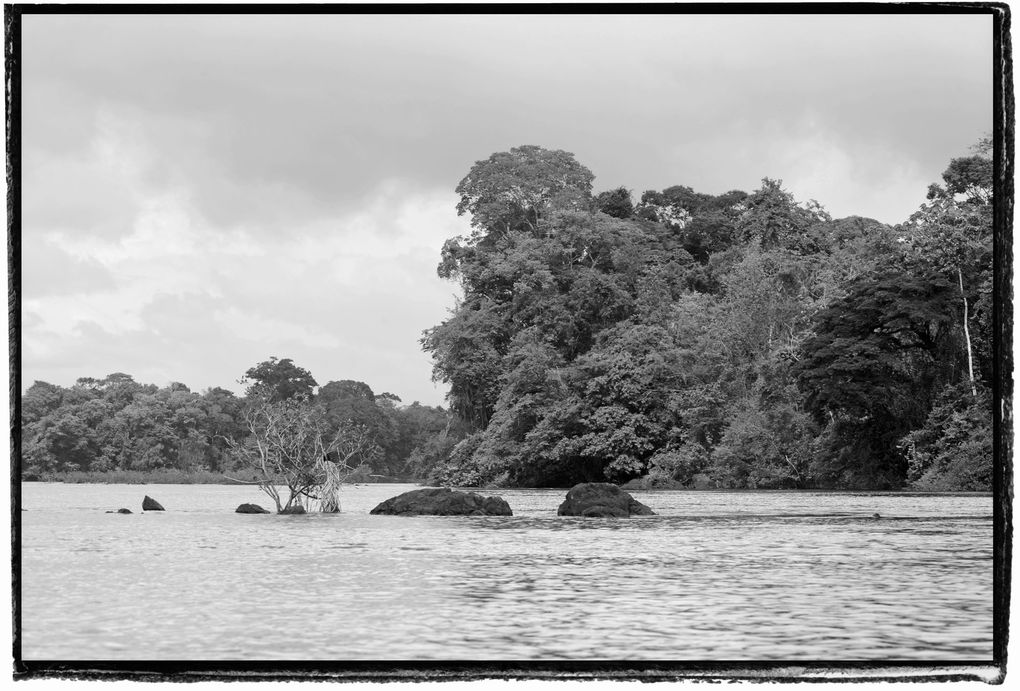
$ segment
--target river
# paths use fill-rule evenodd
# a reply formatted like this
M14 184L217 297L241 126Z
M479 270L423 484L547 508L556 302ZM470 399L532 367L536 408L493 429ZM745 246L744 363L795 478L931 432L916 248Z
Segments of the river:
M407 485L359 485L344 488L341 514L293 516L235 514L240 502L270 503L256 488L212 485L103 485L26 483L22 484L22 657L26 660L528 660L956 660L989 661L992 654L992 497L984 495L931 495L884 493L632 491L659 516L624 519L586 519L555 516L566 490L498 490L514 511L514 517L400 517L368 515L376 503L414 487ZM162 502L166 512L140 512L145 493ZM131 516L104 512L129 507Z

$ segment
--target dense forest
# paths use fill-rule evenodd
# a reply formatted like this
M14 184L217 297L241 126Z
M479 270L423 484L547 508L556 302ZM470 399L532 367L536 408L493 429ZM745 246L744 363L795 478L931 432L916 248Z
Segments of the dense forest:
M625 187L592 195L593 174L569 153L525 145L477 162L458 187L460 213L470 215L472 234L446 242L438 273L460 283L464 297L448 319L425 334L423 345L434 357L434 377L451 385L450 408L471 430L429 473L435 483L562 487L580 481L638 482L642 485L753 488L898 488L980 490L991 488L992 172L989 141L982 141L971 155L951 160L940 184L931 184L925 204L895 228L861 216L833 220L817 202L798 203L778 180L764 179L759 190L708 195L680 185L643 193L636 206Z
M458 213L470 215L472 235L448 240L442 249L439 276L459 282L464 294L447 320L423 334L422 345L434 358L434 378L449 385L449 410L412 404L353 380L323 384L289 360L272 358L247 370L245 398L217 387L197 394L178 382L160 389L119 373L62 387L36 381L22 396L23 472L40 478L70 470L233 469L229 441L246 436L243 411L254 393L278 399L300 397L335 425L356 424L373 440L357 460L375 473L447 485L568 486L580 481L605 481L659 487L989 490L992 476L992 172L986 140L971 155L953 159L918 211L896 227L863 217L833 218L814 200L799 204L778 180L764 179L759 190L709 195L680 185L643 193L636 205L626 187L593 194L594 174L566 152L525 145L478 162L458 186Z
M256 400L298 400L333 429L345 426L363 430L368 440L351 464L364 467L359 477L366 478L370 474L392 477L414 477L420 475L424 448L442 447L448 437L450 448L461 433L459 423L442 408L414 404L401 406L400 398L389 392L376 395L368 385L357 380L332 381L320 387L311 374L288 359L271 358L249 369L241 382L247 386L244 398L218 387L198 394L179 382L162 388L149 384L138 384L128 374L114 373L102 379L82 378L69 388L36 381L22 397L23 475L30 478L58 477L69 471L208 471L230 475L244 471L246 466L232 452L232 442L242 442L250 433L245 417L246 408Z

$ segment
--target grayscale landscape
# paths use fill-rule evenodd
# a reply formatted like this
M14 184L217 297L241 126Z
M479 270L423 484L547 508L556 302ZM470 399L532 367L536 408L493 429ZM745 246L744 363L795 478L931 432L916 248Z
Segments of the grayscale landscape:
M230 14L25 14L20 33L20 368L19 413L20 655L24 660L677 661L992 663L993 657L993 425L995 364L993 49L991 14Z

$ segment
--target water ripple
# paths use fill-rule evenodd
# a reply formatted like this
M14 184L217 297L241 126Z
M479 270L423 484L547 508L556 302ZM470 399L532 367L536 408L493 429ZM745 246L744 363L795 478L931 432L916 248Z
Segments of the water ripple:
M627 519L590 519L555 516L563 490L498 491L514 507L513 517L396 517L367 515L374 504L407 488L372 486L346 488L343 514L290 517L237 515L232 507L260 499L245 488L222 487L33 485L24 488L22 572L23 652L26 659L506 659L941 660L990 657L992 597L991 499L986 496L854 493L640 492L634 495L660 515ZM169 508L156 519L105 515L110 506L132 506L147 492Z

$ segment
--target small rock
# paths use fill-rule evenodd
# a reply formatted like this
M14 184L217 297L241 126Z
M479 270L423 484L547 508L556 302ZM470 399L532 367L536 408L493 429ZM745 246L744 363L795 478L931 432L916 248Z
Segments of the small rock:
M376 515L452 515L511 516L512 512L506 501L498 496L484 497L480 494L452 490L448 488L427 488L407 492L380 503L370 513Z
M237 507L235 513L250 514L267 514L271 512L256 504L248 503L243 503Z
M610 483L581 483L570 489L563 503L559 506L557 514L561 516L608 517L629 517L635 515L656 515L650 508L634 499L629 493Z
M294 505L287 508L285 508L278 513L282 514L293 515L299 515L307 513L305 509L302 505Z
M132 513L133 512L126 508L121 508L115 511L106 511L106 513L128 514Z
M165 511L164 507L158 502L152 498L145 494L142 505L142 511Z

